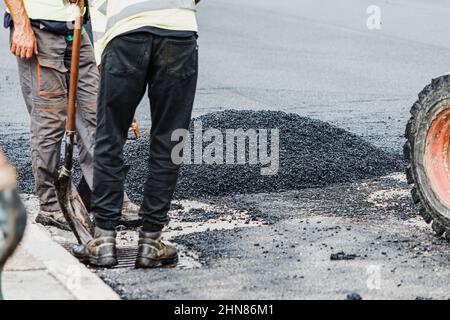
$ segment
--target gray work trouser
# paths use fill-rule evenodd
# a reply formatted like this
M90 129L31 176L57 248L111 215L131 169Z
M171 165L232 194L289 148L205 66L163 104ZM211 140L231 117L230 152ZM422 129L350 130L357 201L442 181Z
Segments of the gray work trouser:
M38 46L38 55L29 60L18 59L21 87L31 120L31 140L32 166L36 187L36 191L40 201L40 209L46 211L55 211L59 210L54 187L54 182L58 175L61 150L61 143L65 133L71 53L71 42L66 41L66 37L34 28ZM79 153L79 159L83 174L88 184L92 189L93 179L93 155L95 139L96 121L96 104L99 76L92 45L86 33L82 41L80 60L79 84L78 88L76 121L77 133L77 145Z

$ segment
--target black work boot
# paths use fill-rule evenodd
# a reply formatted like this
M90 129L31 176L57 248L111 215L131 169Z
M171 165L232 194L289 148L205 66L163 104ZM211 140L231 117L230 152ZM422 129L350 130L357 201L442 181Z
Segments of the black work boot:
M95 237L85 245L81 245L75 246L72 250L73 255L81 261L81 262L90 264L90 265L98 267L111 267L117 265L116 240L116 231L103 230L97 227L95 229Z
M139 232L139 244L137 257L135 267L138 268L149 268L168 267L172 267L176 265L178 261L178 256L177 249L170 245L166 244L161 241L162 231L154 232L145 232L141 229Z

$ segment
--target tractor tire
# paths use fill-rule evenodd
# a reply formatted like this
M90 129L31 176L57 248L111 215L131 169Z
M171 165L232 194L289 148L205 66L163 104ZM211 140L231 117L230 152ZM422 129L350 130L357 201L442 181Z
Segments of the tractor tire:
M432 223L432 228L439 237L444 236L450 242L450 118L450 75L446 75L433 80L431 84L425 87L419 95L418 101L414 104L411 110L411 117L407 125L405 136L407 140L404 146L404 156L408 164L406 169L407 181L414 186L411 192L413 200L421 215L428 224Z

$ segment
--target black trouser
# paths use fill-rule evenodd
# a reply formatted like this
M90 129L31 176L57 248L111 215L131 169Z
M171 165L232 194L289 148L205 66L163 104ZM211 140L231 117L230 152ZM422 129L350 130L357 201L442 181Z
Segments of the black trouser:
M120 218L124 191L123 149L135 111L148 87L152 118L151 141L148 178L145 184L143 201L140 212L144 229L161 228L169 222L168 213L178 177L179 167L171 161L171 150L179 141L171 141L172 132L177 129L187 129L190 122L197 82L198 64L198 51L196 35L188 38L160 37L146 32L138 32L120 36L111 41L105 50L101 66L101 76L98 105L96 143L94 157L94 186L92 203L97 226L103 229L113 230Z

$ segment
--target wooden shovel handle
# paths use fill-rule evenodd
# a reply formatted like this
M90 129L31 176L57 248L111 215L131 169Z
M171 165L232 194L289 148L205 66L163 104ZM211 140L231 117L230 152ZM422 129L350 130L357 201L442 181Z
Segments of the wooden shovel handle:
M76 129L75 121L77 100L78 84L79 71L80 53L82 37L83 18L84 0L78 1L78 6L80 10L80 14L76 18L75 22L72 46L72 52L70 74L69 90L68 99L67 121L66 128L67 131L75 131Z

